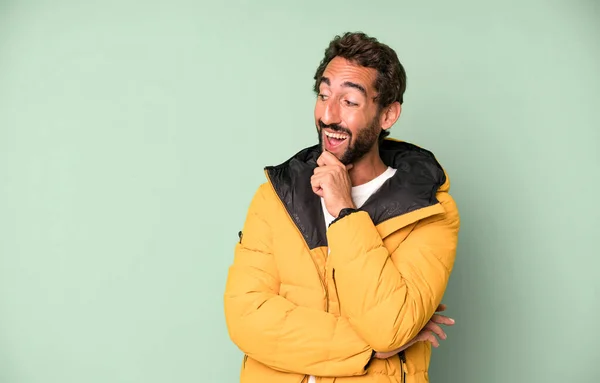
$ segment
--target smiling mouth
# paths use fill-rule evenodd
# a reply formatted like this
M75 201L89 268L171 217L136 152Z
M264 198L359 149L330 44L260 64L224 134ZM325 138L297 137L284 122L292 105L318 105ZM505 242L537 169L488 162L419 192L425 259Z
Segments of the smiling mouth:
M326 149L330 151L341 145L343 143L349 138L349 135L344 133L336 133L327 131L323 131L325 136L326 145Z
M333 132L324 131L325 135L330 138L332 138L336 140L342 141L348 138L349 137L347 134L339 133L331 133Z

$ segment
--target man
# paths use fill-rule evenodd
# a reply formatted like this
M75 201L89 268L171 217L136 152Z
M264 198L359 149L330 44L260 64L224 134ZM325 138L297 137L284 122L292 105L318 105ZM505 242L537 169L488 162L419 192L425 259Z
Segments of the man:
M362 33L348 33L332 40L315 75L316 104L314 112L319 144L302 150L283 164L266 168L267 182L261 185L251 203L228 276L224 300L226 320L231 339L244 353L241 382L281 383L320 382L400 382L427 383L431 346L438 344L433 332L446 339L439 324L453 324L452 319L433 313L445 309L441 302L454 263L459 227L459 216L454 201L448 193L449 183L444 171L430 152L410 144L385 138L401 112L406 80L404 69L391 48Z

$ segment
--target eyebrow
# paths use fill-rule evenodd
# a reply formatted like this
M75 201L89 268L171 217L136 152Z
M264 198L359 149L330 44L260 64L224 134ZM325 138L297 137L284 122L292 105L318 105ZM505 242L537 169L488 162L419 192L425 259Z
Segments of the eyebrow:
M341 86L354 88L360 91L366 98L367 96L366 89L361 85L359 84L347 81L343 83Z
M343 87L349 87L354 88L360 91L366 97L367 97L367 93L365 88L361 85L357 83L347 81L343 83L342 84ZM320 80L320 83L324 83L328 85L329 87L331 84L330 79L324 76L322 76Z

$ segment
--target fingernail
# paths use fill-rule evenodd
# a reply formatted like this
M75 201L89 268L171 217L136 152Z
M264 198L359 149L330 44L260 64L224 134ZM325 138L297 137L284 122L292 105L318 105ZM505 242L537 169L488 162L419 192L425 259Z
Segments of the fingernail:
M454 325L455 321L454 319L450 319L451 323L453 323Z

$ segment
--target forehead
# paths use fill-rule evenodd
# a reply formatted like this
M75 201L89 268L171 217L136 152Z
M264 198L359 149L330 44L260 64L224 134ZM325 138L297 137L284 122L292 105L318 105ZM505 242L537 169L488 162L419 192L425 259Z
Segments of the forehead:
M369 68L361 66L346 59L341 57L334 57L327 66L322 76L328 78L332 87L340 86L346 82L353 82L361 85L366 89L368 93L375 93L374 86L377 75L377 70L373 68Z

